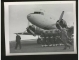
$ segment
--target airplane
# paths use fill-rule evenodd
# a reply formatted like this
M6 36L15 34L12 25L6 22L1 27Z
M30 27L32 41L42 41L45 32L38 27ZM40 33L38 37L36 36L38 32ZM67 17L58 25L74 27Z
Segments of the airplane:
M42 12L35 11L34 13L31 13L27 15L27 18L30 23L32 23L32 25L28 26L26 29L27 32L19 33L17 34L27 35L31 35L36 36L37 34L39 39L40 34L44 32L45 34L47 30L51 36L52 35L55 36L53 35L57 36L60 32L56 25L56 23L53 24L53 20L51 18L45 17L44 13ZM64 12L63 10L60 16L59 21L61 21L63 17L64 13ZM41 40L37 39L37 43L40 43L40 41ZM68 29L70 30L71 29L72 30L73 28L74 27ZM63 19L64 23L66 23L65 19L64 21ZM72 31L71 33L69 36L73 33ZM71 31L69 31L69 32L70 32ZM16 33L15 32L15 34L16 34Z

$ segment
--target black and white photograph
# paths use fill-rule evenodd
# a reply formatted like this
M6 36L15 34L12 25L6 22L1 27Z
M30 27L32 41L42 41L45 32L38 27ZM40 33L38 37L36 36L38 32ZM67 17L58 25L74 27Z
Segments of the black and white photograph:
M5 51L7 56L12 55L42 55L59 54L77 54L77 50L76 35L76 7L75 9L76 5L76 2L74 1L41 1L39 2L4 2L4 18L5 24L4 22L5 26Z

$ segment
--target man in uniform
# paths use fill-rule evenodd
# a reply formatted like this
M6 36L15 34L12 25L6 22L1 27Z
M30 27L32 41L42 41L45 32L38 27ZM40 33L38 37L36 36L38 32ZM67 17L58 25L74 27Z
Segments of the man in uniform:
M58 22L57 23L61 32L61 39L64 45L65 45L64 50L68 47L70 48L70 46L66 43L68 43L68 39L69 39L67 35L67 31L65 27L61 28L63 27L59 25L61 24Z
M46 40L45 33L44 30L41 34L41 35L42 47L46 47Z
M49 47L50 42L49 44L49 40L48 31L46 31L45 34L46 39L46 43Z
M20 42L21 38L18 33L17 35L16 33L16 44L15 49L17 49L18 45L20 50L21 48L21 40Z
M53 42L54 44L53 39L53 31L49 31L49 34L48 34L50 45L48 46L53 46Z

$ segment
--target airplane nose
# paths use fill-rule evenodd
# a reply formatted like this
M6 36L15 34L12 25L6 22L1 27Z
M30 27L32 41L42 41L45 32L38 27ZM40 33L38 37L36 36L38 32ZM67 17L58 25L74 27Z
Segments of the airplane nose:
M29 14L28 13L27 18L31 17L31 14Z
M27 18L30 22L33 20L32 15L33 14L29 14L28 13Z

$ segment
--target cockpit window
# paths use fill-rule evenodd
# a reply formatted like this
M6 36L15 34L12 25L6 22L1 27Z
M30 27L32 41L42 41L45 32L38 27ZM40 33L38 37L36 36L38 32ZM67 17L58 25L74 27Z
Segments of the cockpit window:
M44 15L44 13L42 12L34 12L34 14L40 14Z

